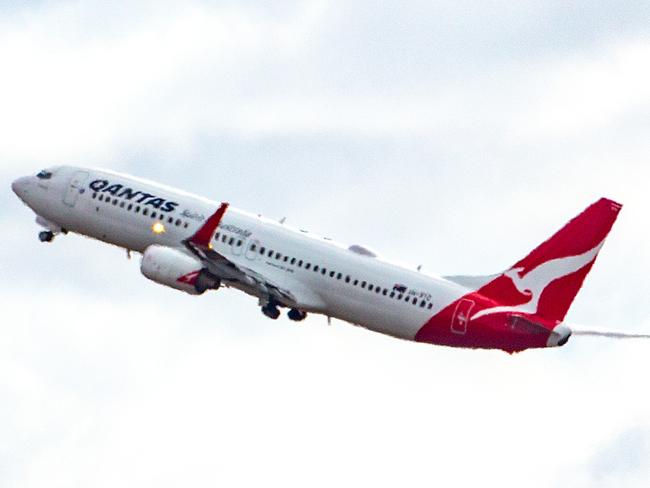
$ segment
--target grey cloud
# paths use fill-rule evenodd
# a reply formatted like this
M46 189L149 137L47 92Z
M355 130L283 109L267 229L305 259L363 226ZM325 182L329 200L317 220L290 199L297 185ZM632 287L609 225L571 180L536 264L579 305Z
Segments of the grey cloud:
M0 365L2 479L17 486L42 486L44 480L96 485L99 476L121 485L131 479L163 485L171 481L200 484L212 476L269 484L289 462L295 474L285 485L303 485L318 472L329 486L351 480L419 486L456 479L472 484L497 480L504 486L552 486L555 470L594 474L588 481L636 479L642 471L630 451L647 454L646 432L632 421L646 413L649 399L637 381L647 369L647 346L574 339L563 349L514 356L412 345L315 317L302 327L262 320L254 300L228 290L197 300L146 281L121 250L72 236L45 247L36 241L33 218L8 190L10 178L56 162L108 166L234 204L341 240L369 244L391 258L402 258L441 273L489 273L511 264L602 193L627 204L570 317L587 324L640 328L646 323L648 287L647 106L613 97L619 110L602 125L582 127L590 112L579 113L579 130L518 133L512 127L529 123L531 105L545 103L547 94L535 79L563 78L562 66L602 61L614 44L647 39L647 7L642 3L489 2L469 7L467 3L307 3L211 2L186 4L62 2L32 4L5 10L4 24L23 31L13 39L36 39L65 69L27 84L53 98L63 92L61 104L33 107L34 91L12 92L28 115L22 145L11 140L1 157L0 227L7 230L0 253L3 318ZM174 51L181 39L164 36L193 9L206 21L197 40ZM209 37L224 11L234 12L257 41L249 44L245 35L229 40ZM598 449L605 431L620 432L620 423L633 428L585 466L575 466L576 453ZM616 78L588 101L601 102L628 85ZM261 460L266 470L250 470L250 459ZM580 411L576 419L562 414L566 407ZM559 106L581 93L580 83ZM226 459L221 470L214 470L214 459ZM59 461L76 458L74 468ZM157 42L137 44L144 36Z
M639 426L621 433L607 445L602 448L592 461L590 469L594 486L609 486L613 483L622 487L640 487L645 485L650 477L650 466L647 461L650 457L650 431L648 427Z
M319 56L309 64L322 63L325 77L345 92L393 92L397 90L434 90L441 81L457 81L483 75L498 76L499 69L574 52L587 52L599 49L609 41L624 37L649 36L650 9L646 4L630 2L614 6L609 2L500 2L388 2L378 8L374 2L351 2L333 12L318 38Z

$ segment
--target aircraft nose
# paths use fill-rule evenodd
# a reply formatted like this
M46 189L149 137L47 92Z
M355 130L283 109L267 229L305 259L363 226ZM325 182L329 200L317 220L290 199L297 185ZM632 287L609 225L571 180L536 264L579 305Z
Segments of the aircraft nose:
M554 328L548 340L547 345L549 347L553 347L562 346L567 343L569 339L572 334L572 330L567 326L563 324L560 324Z
M13 181L11 186L14 193L18 196L22 198L24 196L26 188L30 180L30 177L21 177Z

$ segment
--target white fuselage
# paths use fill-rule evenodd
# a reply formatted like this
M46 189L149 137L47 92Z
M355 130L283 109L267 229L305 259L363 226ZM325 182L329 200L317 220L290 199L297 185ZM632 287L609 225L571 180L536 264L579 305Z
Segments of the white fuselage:
M324 238L230 207L219 226L212 242L214 250L240 266L250 269L287 289L293 291L302 310L337 318L380 332L406 339L413 339L420 328L435 314L467 293L467 289L453 282L404 268L380 259L358 247L354 250ZM199 229L210 215L219 207L219 203L148 181L108 171L65 166L52 169L53 176L50 180L22 179L15 190L28 205L53 228L58 228L92 237L133 251L144 252L150 245L160 245L185 251L181 243ZM250 294L260 296L256 291L243 285L225 282Z

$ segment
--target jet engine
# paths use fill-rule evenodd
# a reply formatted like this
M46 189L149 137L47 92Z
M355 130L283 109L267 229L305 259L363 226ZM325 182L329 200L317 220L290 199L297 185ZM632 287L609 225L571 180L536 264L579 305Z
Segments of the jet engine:
M219 281L207 272L199 260L181 251L172 248L156 245L150 245L144 252L141 264L141 271L144 276L157 283L198 296L210 288L218 288L220 285Z

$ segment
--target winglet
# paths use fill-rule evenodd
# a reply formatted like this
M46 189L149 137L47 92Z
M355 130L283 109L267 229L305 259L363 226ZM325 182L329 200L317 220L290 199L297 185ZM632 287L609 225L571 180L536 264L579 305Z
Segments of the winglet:
M214 214L209 217L203 225L188 241L198 247L207 248L210 246L210 242L225 213L229 207L229 203L223 202L219 207Z

